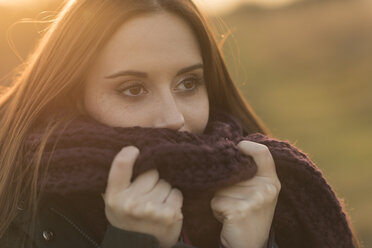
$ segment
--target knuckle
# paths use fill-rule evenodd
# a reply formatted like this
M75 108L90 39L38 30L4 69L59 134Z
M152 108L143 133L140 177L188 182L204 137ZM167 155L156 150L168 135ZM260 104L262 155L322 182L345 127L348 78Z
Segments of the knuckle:
M177 220L182 220L183 219L183 215L181 209L177 210L179 211L175 211L174 218Z
M105 205L105 207L111 210L115 210L119 209L119 205L118 202L115 197L107 196L104 201Z
M281 181L280 183L279 179L277 179L275 184L277 188L278 191L278 195L281 190L282 186L281 185Z
M266 183L264 186L265 195L272 196L277 196L279 192L279 191L276 185L275 185L271 183Z
M155 207L153 202L149 201L145 203L144 210L144 215L147 216L151 216L153 214Z
M271 184L274 188L275 186L276 192L278 195L281 189L281 183L277 176L276 176L270 180L269 184Z
M249 201L243 200L239 200L234 204L234 208L230 209L222 209L217 211L217 215L219 215L219 217L226 220L230 220L230 221L234 219L242 219L246 218L251 210L251 204Z
M106 206L112 206L113 202L113 197L112 197L108 194L106 193L105 197L104 198L104 202Z
M164 208L161 214L162 218L162 220L165 224L169 224L173 223L175 214L176 214L176 211L173 211L175 210L169 207L164 207Z
M181 212L177 212L174 216L174 218L173 218L175 222L179 222L183 220L184 218L182 213Z
M105 208L109 209L110 211L114 211L118 209L118 205L116 204L117 203L111 200L107 200L106 202L105 200Z
M212 209L218 211L222 211L223 209L223 203L220 199L219 197L216 197L212 198L212 199L210 203Z
M129 214L132 214L134 209L135 209L136 205L136 203L134 199L130 197L131 198L125 199L127 200L123 203L122 207L123 211Z
M164 207L160 214L162 219L163 219L164 222L168 222L170 218L169 218L171 214L171 209L168 207Z
M255 204L256 208L261 208L265 206L267 202L267 195L266 197L264 193L263 195L263 192L258 191L254 193Z
M181 201L183 201L183 196L182 192L178 189L176 188L172 188L171 193L175 194L178 200L179 199Z
M248 202L246 201L239 201L237 205L237 210L240 216L242 217L246 216L247 213L250 208L250 206Z

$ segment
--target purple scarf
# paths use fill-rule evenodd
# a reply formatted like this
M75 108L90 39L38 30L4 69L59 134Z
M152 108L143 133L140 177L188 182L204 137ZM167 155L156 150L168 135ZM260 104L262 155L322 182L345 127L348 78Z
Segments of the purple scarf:
M240 153L235 145L243 139L267 145L274 159L278 176L282 185L273 222L277 244L281 247L289 248L306 247L329 247L348 248L355 247L352 241L352 235L347 216L342 204L322 175L321 171L316 167L306 154L293 146L287 141L281 141L256 132L245 136L239 123L232 115L220 110L212 110L208 124L203 134L195 134L163 128L150 128L134 127L126 128L106 126L86 116L82 116L71 122L66 129L57 129L47 142L42 160L42 171L49 159L50 163L46 181L39 181L40 192L66 198L66 206L73 209L100 242L108 223L104 213L104 203L100 194L104 192L111 163L114 157L124 146L133 145L139 148L140 152L133 169L132 181L140 174L155 167L159 172L160 177L182 191L184 198L182 210L184 217L183 227L194 246L201 247L217 247L222 226L214 217L210 208L210 201L217 190L251 178L255 175L257 168L253 159ZM28 156L32 156L43 135L43 125L40 125L28 135L25 144ZM54 144L56 148L52 154Z

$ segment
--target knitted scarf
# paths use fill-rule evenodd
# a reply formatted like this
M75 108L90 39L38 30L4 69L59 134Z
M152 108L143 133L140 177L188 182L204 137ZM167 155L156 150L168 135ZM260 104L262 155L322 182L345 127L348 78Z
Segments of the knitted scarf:
M97 240L101 240L108 222L104 213L104 204L101 194L105 191L110 166L114 157L122 147L133 145L139 148L140 153L133 168L132 182L140 174L150 169L156 168L162 178L181 191L184 197L182 211L184 216L183 227L193 245L199 247L218 247L222 224L214 218L210 205L214 192L223 188L254 177L257 167L252 157L243 155L235 145L242 140L248 140L266 145L272 154L278 176L282 186L279 196L273 221L276 241L280 247L290 248L307 247L328 247L349 248L354 247L347 214L344 209L342 201L338 198L319 170L306 154L286 141L282 141L259 133L245 135L238 121L230 114L221 110L211 109L208 124L203 134L195 134L184 131L181 132L165 128L145 128L137 126L128 128L112 127L102 124L87 116L81 116L69 123L67 127L55 130L47 141L41 163L41 170L48 174L45 179L39 181L39 188L42 193L65 198L66 206L73 209L95 236ZM25 143L27 158L33 156L44 134L42 124L30 131ZM48 161L51 165L46 169Z

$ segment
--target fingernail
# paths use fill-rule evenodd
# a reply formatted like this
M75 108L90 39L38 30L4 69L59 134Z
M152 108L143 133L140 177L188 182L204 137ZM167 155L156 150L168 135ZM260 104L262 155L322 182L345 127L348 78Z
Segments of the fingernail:
M125 149L131 149L131 151L135 151L133 150L138 151L140 150L136 147L137 146L130 145L132 146L126 146Z
M121 152L127 154L131 154L135 156L137 156L138 155L140 151L137 147L133 146L127 146L123 148L122 148Z

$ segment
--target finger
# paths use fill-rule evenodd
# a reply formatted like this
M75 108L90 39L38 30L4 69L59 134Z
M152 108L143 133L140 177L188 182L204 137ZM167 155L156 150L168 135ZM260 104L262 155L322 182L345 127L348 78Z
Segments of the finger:
M174 209L172 206L164 205L164 208L163 206L161 210L160 208L159 215L160 215L162 220L167 224L173 224L175 220L176 221L182 221L183 217L183 216L182 212L177 209Z
M277 179L277 177L274 160L267 146L258 143L245 140L239 142L237 146L241 152L242 152L246 155L252 156L254 160L257 165L258 169L256 176L268 177Z
M165 181L164 179L160 179L152 190L151 190L144 196L144 200L151 200L152 202L163 203L169 194L171 190L171 188L170 184Z
M227 219L230 219L233 213L233 209L237 208L235 207L236 203L241 200L236 199L222 196L216 196L214 197L213 197L210 203L210 204L213 214L218 221L222 223Z
M263 207L268 205L270 206L274 201L276 202L280 189L278 189L276 185L272 183L261 182L255 185L251 185L246 187L232 187L221 190L216 192L215 196L233 198L244 201L249 201L253 202L256 206Z
M110 169L106 191L105 195L111 194L115 194L125 189L130 185L130 181L132 174L133 166L135 163L135 161L139 154L139 149L133 146L127 146L122 149L115 157L113 161Z
M182 192L178 189L173 187L167 198L165 199L164 204L171 205L175 207L176 208L181 208L183 204L183 197Z
M230 186L219 190L215 192L214 196L220 196L229 197L242 200L247 199L254 190L257 190L257 185L237 186L233 185L235 186Z
M227 222L231 223L237 221L247 218L250 213L251 213L255 206L255 201L250 199L251 200L240 200L232 198L216 196L211 201L211 206L213 213L217 220L218 220L222 223ZM255 209L259 210L262 205L258 205Z
M138 176L136 178L130 186L131 190L133 190L133 192L140 193L146 193L151 191L155 187L158 182L159 178L159 173L156 169L152 169L142 173Z

